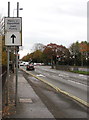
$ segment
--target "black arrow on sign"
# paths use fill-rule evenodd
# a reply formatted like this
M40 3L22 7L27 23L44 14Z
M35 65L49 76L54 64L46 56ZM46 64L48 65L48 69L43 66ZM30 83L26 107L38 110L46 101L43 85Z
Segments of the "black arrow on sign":
M11 37L12 39L12 43L14 43L14 38L16 38L16 37L13 33Z

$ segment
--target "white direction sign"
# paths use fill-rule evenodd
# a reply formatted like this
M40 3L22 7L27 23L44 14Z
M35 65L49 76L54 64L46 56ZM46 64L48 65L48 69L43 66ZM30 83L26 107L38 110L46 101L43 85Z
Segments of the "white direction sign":
M21 46L22 44L22 21L21 17L17 18L18 17L8 17L10 18L6 17L5 20L5 45L10 46Z
M22 44L21 41L21 34L18 32L7 32L5 35L5 45L10 46L20 46Z
M16 32L20 32L21 30L21 18L13 18L15 17L11 18L12 17L8 18L5 18L5 32L12 32L12 31Z

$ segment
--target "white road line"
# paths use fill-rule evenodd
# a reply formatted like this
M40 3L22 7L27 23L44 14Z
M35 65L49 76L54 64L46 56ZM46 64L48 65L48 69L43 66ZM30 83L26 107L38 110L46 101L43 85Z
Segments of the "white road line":
M79 76L83 76L85 75L79 74Z
M70 80L67 81L77 84L82 85L87 87L87 85L77 82Z
M58 76L60 77L65 75L59 74Z
M39 74L35 76L44 77L45 77L45 76L41 74Z
M65 74L61 74L57 75L60 77L64 77L65 75L65 77L69 77L69 75Z

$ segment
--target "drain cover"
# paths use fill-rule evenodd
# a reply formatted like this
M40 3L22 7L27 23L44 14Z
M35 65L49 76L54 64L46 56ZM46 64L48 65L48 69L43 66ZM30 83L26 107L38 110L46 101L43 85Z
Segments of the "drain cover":
M32 103L32 99L28 98L20 98L19 102L24 103Z

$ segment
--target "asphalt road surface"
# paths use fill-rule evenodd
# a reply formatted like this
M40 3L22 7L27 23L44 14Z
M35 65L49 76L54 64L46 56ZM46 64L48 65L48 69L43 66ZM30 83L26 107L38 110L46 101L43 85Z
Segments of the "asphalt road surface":
M87 102L87 95L89 87L87 84L88 76L79 74L71 73L72 72L61 71L53 69L50 68L52 67L46 66L36 66L35 69L35 71L28 71L28 72L33 74L38 77L43 79L52 84L56 86L62 90L67 92ZM49 109L52 113L53 111L54 116L58 117L59 111L62 116L62 118L87 118L87 108L83 106L77 102L72 100L64 95L58 94L53 94L51 90L49 91L43 90L48 86L42 86L42 82L40 86L40 81L35 78L31 76L30 77L25 75L26 78L30 83L35 91L43 101ZM22 67L22 68L26 70L26 67ZM36 86L38 85L40 87L35 87L36 84ZM45 101L46 101L48 102L45 103ZM50 106L52 107L51 109ZM49 104L51 103L51 105Z
M35 69L35 71L31 71L29 72L37 76L42 78L48 82L56 86L64 91L65 91L83 100L87 102L88 98L87 100L88 89L89 91L88 80L89 76L80 74L73 73L69 72L56 70L52 69L49 69L52 67L46 66L36 66Z

